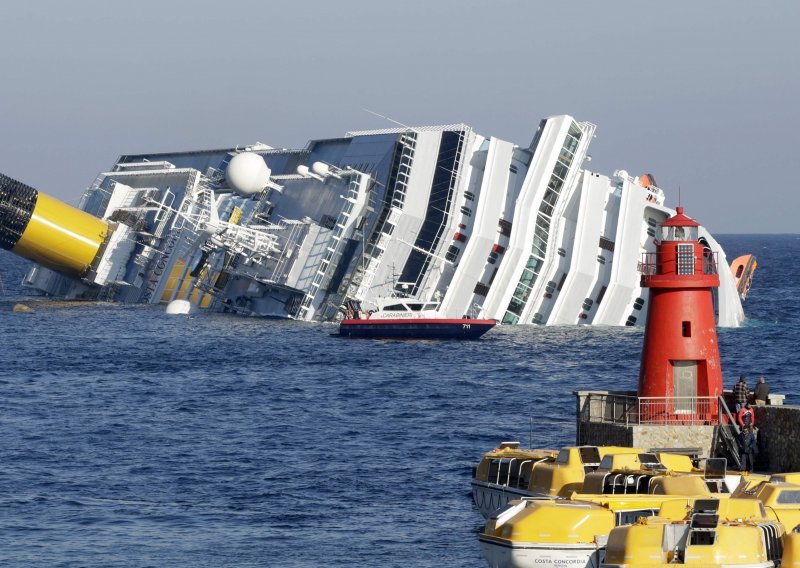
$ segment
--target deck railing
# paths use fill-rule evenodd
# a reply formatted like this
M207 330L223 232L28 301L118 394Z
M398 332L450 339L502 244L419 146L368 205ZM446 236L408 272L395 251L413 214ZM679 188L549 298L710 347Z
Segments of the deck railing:
M718 397L640 397L633 395L609 393L584 393L579 411L581 422L595 422L631 425L712 425L720 422Z

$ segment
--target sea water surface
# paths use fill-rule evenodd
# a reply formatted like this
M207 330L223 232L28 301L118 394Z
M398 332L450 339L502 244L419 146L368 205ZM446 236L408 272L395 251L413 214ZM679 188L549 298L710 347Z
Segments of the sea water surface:
M471 470L483 453L507 439L546 448L574 443L575 389L636 388L642 329L574 327L497 327L478 342L416 342L347 340L329 336L336 326L213 315L166 317L162 307L36 304L33 314L11 313L11 306L28 294L19 285L28 263L0 250L0 566L483 566L477 536L483 521L469 497ZM758 256L759 266L746 308L748 319L743 328L720 330L723 370L728 388L741 373L766 376L773 391L787 393L787 403L798 404L800 235L720 236L729 258L751 251Z

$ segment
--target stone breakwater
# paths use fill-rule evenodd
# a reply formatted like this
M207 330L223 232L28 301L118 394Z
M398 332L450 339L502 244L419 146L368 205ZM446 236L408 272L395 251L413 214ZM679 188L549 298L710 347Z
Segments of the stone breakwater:
M767 406L755 408L756 418L755 422L758 433L759 459L771 472L800 471L800 406Z

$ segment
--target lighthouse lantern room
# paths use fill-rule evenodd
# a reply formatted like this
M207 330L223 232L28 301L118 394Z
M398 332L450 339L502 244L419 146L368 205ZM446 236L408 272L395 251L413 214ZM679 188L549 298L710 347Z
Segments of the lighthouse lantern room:
M650 289L650 294L638 389L640 419L647 422L701 423L710 424L718 422L717 401L723 387L712 290L720 285L715 254L699 241L699 223L683 214L683 207L677 207L677 214L662 223L662 235L654 253L645 253L642 265L641 287Z

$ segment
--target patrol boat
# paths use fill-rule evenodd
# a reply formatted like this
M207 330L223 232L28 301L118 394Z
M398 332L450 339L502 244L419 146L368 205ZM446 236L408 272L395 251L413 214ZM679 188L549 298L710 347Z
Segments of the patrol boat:
M478 339L497 324L493 319L478 319L465 316L461 318L452 318L442 317L437 302L426 302L410 298L386 298L377 300L378 309L374 311L363 311L357 302L347 303L346 315L339 325L339 335L344 337L382 339Z

